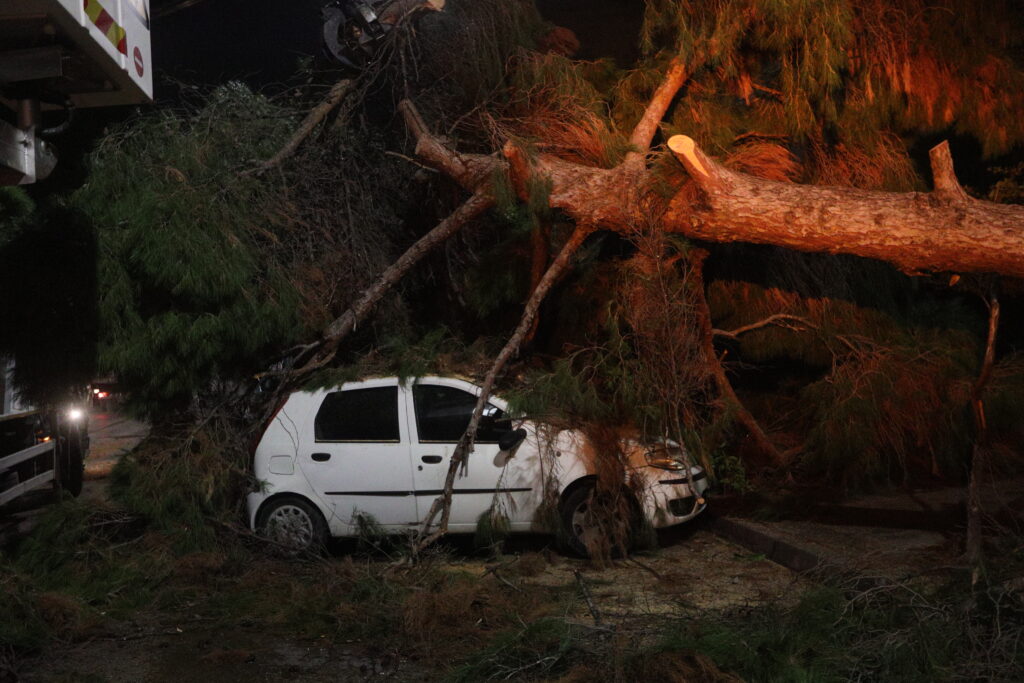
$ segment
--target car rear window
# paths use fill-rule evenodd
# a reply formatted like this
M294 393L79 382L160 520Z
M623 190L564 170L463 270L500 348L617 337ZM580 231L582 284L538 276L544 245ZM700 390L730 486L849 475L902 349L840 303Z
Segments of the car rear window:
M469 423L477 400L476 396L462 390L441 385L417 384L413 390L418 436L419 442L457 442L461 438ZM501 435L510 430L510 424L503 411L491 404L487 404L476 438L477 443L496 443Z
M400 440L397 404L397 386L383 387L332 392L325 397L315 417L314 429L316 441L353 441L396 442Z

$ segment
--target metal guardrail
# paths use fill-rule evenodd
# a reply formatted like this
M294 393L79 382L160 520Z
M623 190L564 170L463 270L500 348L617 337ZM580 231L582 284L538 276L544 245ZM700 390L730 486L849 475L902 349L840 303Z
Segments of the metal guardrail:
M52 440L35 445L0 458L0 476L5 471L21 463L51 451L55 454L56 442ZM54 480L55 476L55 466L49 470L20 483L10 488L0 492L0 505L4 505L26 493Z

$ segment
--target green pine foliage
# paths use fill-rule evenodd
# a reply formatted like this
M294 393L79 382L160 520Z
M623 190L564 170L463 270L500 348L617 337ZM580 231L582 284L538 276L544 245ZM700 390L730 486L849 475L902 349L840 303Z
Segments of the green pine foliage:
M94 152L88 183L76 193L75 202L95 222L99 243L99 304L103 333L99 359L102 368L118 373L145 411L158 415L169 403L184 402L219 379L232 379L238 370L298 339L303 330L298 314L298 296L288 274L259 250L261 240L273 237L278 196L257 178L241 173L257 160L273 155L296 124L287 111L236 83L215 90L204 107L196 112L156 112L107 137Z
M532 0L448 0L442 13L430 13L423 17L418 26L414 58L420 70L417 75L415 100L419 109L439 123L440 129L458 133L469 144L480 142L468 116L480 108L492 106L509 95L506 88L509 63L537 45L538 40L550 27L540 16ZM408 96L409 74L404 72L401 78L402 96Z

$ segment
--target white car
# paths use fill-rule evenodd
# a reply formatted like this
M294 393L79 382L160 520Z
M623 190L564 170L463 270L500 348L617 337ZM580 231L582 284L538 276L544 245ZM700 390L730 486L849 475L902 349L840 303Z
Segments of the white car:
M254 471L261 490L248 495L247 506L252 530L296 548L313 548L329 537L357 536L360 515L370 518L388 532L400 533L417 530L443 487L451 455L466 428L481 389L468 381L449 377L424 377L403 382L393 377L347 383L337 388L292 393L270 422L255 450ZM455 481L449 525L450 533L474 532L479 518L495 504L508 519L510 531L562 532L570 549L585 555L589 533L596 533L587 513L596 479L594 469L587 460L588 445L580 432L509 419L507 403L494 396L487 406L467 468ZM681 449L630 442L626 449L631 490L640 492L634 510L641 511L655 528L689 521L706 507L704 495L709 483L702 469L692 465L688 476ZM543 528L540 511L551 507L555 495L560 529Z

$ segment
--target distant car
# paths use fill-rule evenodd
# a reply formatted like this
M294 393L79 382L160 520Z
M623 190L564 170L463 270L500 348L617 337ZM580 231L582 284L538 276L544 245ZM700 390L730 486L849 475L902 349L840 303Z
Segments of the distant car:
M468 381L449 377L425 377L403 383L393 377L347 383L338 388L293 393L274 416L256 447L253 468L261 489L247 497L250 526L259 533L296 549L310 549L333 537L357 536L360 515L371 518L387 532L400 533L418 529L443 487L450 458L469 421L481 389ZM560 533L572 551L586 555L590 534L598 533L590 508L596 479L594 466L585 455L588 448L582 433L509 418L507 404L495 396L488 404L466 472L455 481L449 528L454 533L475 531L478 520L496 501L514 531L538 530L540 512L555 503L560 529L541 529ZM655 528L687 522L705 509L708 481L702 468L687 465L680 447L623 442L628 456L628 475L641 493L631 506L635 515L643 514Z
M113 403L120 399L121 395L121 389L119 385L116 381L94 381L89 387L89 396L90 404L94 407L101 407L109 403Z

